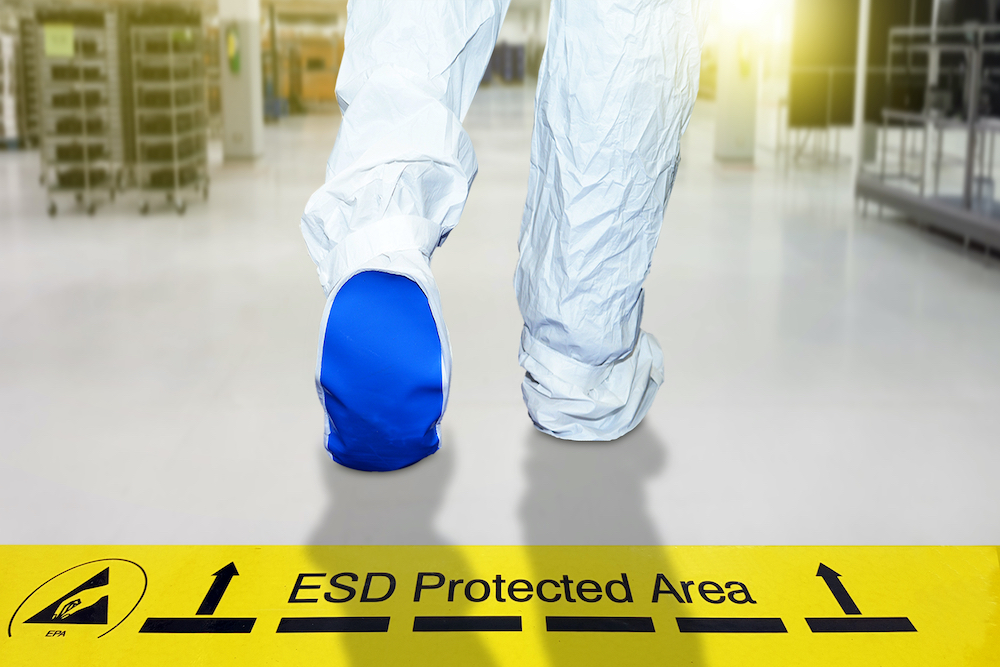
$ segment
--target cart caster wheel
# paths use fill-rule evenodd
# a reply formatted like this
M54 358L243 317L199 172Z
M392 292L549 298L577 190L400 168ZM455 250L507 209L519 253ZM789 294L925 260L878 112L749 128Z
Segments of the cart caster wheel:
M207 184L203 187L202 192L203 196L203 200L207 201L209 197L209 187Z
M84 200L83 194L78 192L79 193L75 193L75 199L77 204L82 204Z
M166 196L166 200L169 204L174 202L174 195L172 192L168 192L165 196Z
M50 202L48 206L47 212L50 217L56 217L58 210L57 206L55 202Z
M114 202L115 200L116 195L115 190L113 190L113 189L109 191L109 198L110 202Z
M93 216L95 213L97 208L96 204L92 203L91 203L87 206L86 210L88 215Z
M186 211L186 202L182 199L177 199L176 202L176 210L179 215L184 215Z
M148 214L149 210L149 206L148 202L143 201L140 205L139 210L140 214L144 215Z

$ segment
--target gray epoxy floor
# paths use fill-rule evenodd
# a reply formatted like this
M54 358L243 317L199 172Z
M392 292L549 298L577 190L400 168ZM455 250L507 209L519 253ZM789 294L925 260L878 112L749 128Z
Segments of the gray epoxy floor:
M64 204L58 218L47 217L36 152L0 154L0 543L799 544L998 544L1000 531L1000 267L890 218L863 218L854 211L845 165L787 168L763 149L756 168L720 165L712 160L712 106L699 101L647 288L645 323L665 348L667 379L648 418L636 432L612 444L565 444L534 432L521 404L516 356L520 322L512 289L517 233L527 180L532 105L530 89L495 87L482 90L466 121L479 155L480 172L461 224L434 259L454 349L454 378L442 452L409 469L392 474L361 474L336 467L321 452L322 416L312 383L316 338L324 299L297 228L303 204L320 181L339 120L332 116L290 118L266 129L266 157L253 164L216 164L208 203L192 203L183 218L164 208L140 217L134 193L90 217Z

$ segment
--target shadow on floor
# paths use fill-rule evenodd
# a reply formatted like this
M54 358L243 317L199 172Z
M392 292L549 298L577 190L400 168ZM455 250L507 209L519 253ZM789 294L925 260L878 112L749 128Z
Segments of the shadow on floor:
M664 536L659 535L648 509L649 502L645 489L648 480L660 474L667 461L666 448L652 428L641 424L637 429L613 442L568 442L531 430L526 434L526 463L527 491L519 509L534 580L558 580L565 576L592 576L598 583L627 576L607 558L595 557L593 550L555 550L544 545L665 545ZM628 664L684 665L704 665L700 643L695 635L679 633L674 617L677 605L659 602L653 615L656 659L646 653L628 658ZM573 636L544 642L550 665L614 664L624 655L614 653L639 647L638 637L621 635L596 642L575 632ZM673 583L680 579L664 549L636 550L641 557L642 580L636 580L635 571L630 583L636 603L650 603L657 572ZM612 615L646 614L627 604L607 604L607 599L590 605L578 600L573 604L561 604L555 614Z
M531 430L526 436L526 494L518 509L526 544L513 554L527 571L505 572L507 578L524 577L536 586L547 579L547 595L566 590L566 596L549 604L538 597L522 606L494 605L505 613L524 614L526 632L543 632L542 646L549 665L614 664L703 665L702 649L696 635L679 633L675 618L679 607L669 601L650 606L657 573L674 582L681 581L665 549L601 550L600 546L657 546L665 544L649 513L646 483L661 472L667 461L665 446L651 428L642 426L630 434L611 443L569 443ZM458 547L450 546L433 526L454 468L454 444L409 468L391 473L359 473L331 463L325 455L321 467L331 502L310 540L312 545L436 545L430 565L406 562L405 570L429 569L458 576L491 578L496 572L478 572ZM408 656L408 664L434 664L435 651L462 657L464 664L483 666L495 664L485 634L474 632L454 632L418 637L405 626L413 621L411 611L394 617L400 642L416 648ZM644 617L651 614L656 634L545 631L552 616ZM589 578L606 586L612 580L629 583L632 599L612 600L609 594L591 604L567 592ZM354 665L373 665L373 641L362 634L345 634L335 639ZM314 546L309 550L318 572L333 573L344 569L336 550ZM482 609L459 593L444 613L460 616L483 614ZM611 590L624 599L627 588L620 584ZM589 545L593 549L567 549L566 545ZM412 558L421 559L420 551L410 551ZM411 591L400 590L402 602Z
M433 570L444 573L469 572L471 567L457 548L449 548L445 539L434 527L434 520L441 508L444 493L454 469L454 454L445 434L444 443L439 452L403 470L381 473L356 472L333 463L324 451L320 464L329 499L328 508L310 538L309 553L319 572L330 573L342 571L343 564L337 562L336 553L321 545L426 545L442 547L433 551ZM406 638L407 647L420 642L402 663L387 654L380 655L373 646L372 637L362 633L347 633L336 639L347 654L353 666L390 664L431 665L436 663L434 637ZM465 664L488 667L495 663L478 633L447 633L448 653L464 656ZM446 612L455 615L473 615L475 606L459 596ZM403 599L412 594L412 581L401 582L396 595ZM397 617L390 622L399 625L413 624L412 618Z

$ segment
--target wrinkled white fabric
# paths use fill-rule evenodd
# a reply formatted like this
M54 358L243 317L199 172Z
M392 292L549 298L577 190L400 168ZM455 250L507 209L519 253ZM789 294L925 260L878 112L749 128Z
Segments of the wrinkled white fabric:
M302 230L312 259L317 265L324 289L329 293L342 277L331 263L334 249L353 234L367 235L381 219L398 216L417 216L438 227L438 245L458 222L478 167L471 142L461 126L490 57L507 4L505 0L394 2L390 0L356 0L351 3L345 35L345 51L336 90L344 121L327 164L325 184L311 196L302 219ZM349 263L360 263L369 258L351 256Z
M698 0L553 0L547 44L538 84L528 197L522 222L515 287L525 324L519 357L526 374L522 389L530 416L539 429L566 439L607 441L632 429L644 416L663 377L662 354L654 338L640 331L643 285L679 159L679 142L695 99L706 12L699 12ZM301 229L330 302L342 284L361 270L376 269L409 277L424 289L441 336L446 397L450 380L451 353L428 260L458 221L478 168L472 145L461 125L489 59L510 0L352 0L349 6L344 55L336 90L344 118L327 166L325 184L308 200Z
M527 372L521 389L531 418L540 430L568 440L608 440L617 438L635 427L646 413L663 378L662 353L654 338L640 330L643 282L648 272L679 161L680 139L688 123L697 92L701 42L708 17L696 0L554 0L537 90L529 185L519 242L520 257L514 284L524 323L519 360Z
M451 351L438 291L430 269L430 258L459 220L478 167L471 142L461 125L489 61L509 0L431 1L352 0L349 7L344 56L338 76L337 97L344 118L327 165L324 185L309 198L301 223L303 235L327 296L322 333L335 294L346 281L363 270L377 270L406 276L423 288L441 339L444 410L450 390Z

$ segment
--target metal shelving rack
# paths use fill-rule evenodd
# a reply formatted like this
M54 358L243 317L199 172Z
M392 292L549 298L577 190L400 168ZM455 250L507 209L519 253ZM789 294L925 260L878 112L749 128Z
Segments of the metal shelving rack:
M19 111L20 133L23 145L35 147L40 144L40 117L38 96L39 92L37 59L38 55L38 27L34 17L22 17L19 22L19 48L20 54L18 72Z
M42 176L49 198L48 213L54 217L59 209L54 195L61 193L74 194L77 203L83 205L90 215L96 211L95 191L107 191L109 200L113 200L120 181L122 157L119 74L117 52L117 14L113 11L75 9L67 10L38 11L38 44L46 44L46 29L73 35L71 54L53 53L42 47L38 52L38 67Z
M7 148L16 148L19 142L18 104L17 89L17 70L15 60L15 36L6 32L0 32L0 139Z
M182 215L187 209L182 194L183 190L193 190L208 198L206 82L201 27L200 22L149 25L133 24L130 30L133 91L135 152L134 173L138 187L143 193L160 192ZM149 209L149 201L144 195L139 209L144 215Z
M993 157L996 136L1000 131L1000 119L991 104L986 82L995 94L1000 62L1000 25L971 25L929 28L892 27L888 46L887 99L893 101L897 77L903 79L902 88L915 78L928 82L923 86L924 108L920 113L891 107L883 108L876 163L862 169L856 180L856 197L898 210L920 223L958 238L967 245L1000 251L1000 207L994 199ZM945 154L945 141L948 134L959 134L964 149L959 157ZM945 189L942 180L945 168L962 171L957 191ZM927 75L934 63L935 76Z

